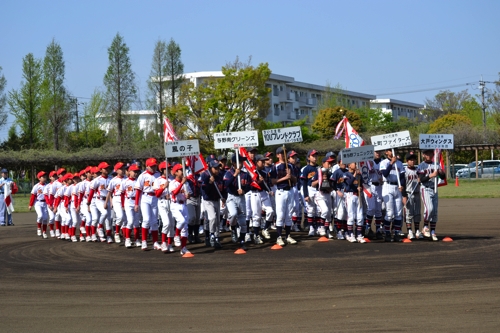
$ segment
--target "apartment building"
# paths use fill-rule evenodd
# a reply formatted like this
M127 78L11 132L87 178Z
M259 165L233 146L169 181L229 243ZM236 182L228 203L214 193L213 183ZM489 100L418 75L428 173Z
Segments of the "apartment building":
M393 120L397 120L403 117L410 119L421 119L421 111L425 106L422 104L413 103L394 99L374 99L370 101L370 107L373 109L381 109L384 113L388 113L392 114Z

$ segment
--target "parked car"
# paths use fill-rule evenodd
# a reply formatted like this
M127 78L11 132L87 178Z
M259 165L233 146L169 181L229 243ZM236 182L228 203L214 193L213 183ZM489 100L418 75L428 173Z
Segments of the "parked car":
M480 178L482 174L493 174L495 168L500 166L500 160L486 160L478 162L478 175ZM459 178L476 178L476 161L469 163L468 167L458 170L456 174Z
M466 168L469 166L466 164L454 164L449 167L450 176L451 178L455 178L458 171L464 168Z

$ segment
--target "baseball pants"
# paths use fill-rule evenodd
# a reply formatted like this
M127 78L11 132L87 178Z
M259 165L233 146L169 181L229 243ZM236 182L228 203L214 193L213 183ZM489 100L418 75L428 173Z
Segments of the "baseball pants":
M104 208L105 199L97 199L96 202L96 207L100 214L99 220L99 224L101 225L105 225L106 232L107 231L112 229L111 210L110 204L109 202L106 208Z
M125 199L124 208L124 212L126 216L126 228L128 229L139 228L140 226L139 216L139 212L135 212L134 208L135 204L135 203L134 199Z
M382 192L383 200L385 204L386 208L386 215L385 217L386 221L390 221L395 220L402 221L402 195L398 188L398 186L385 183L382 188Z
M152 231L158 231L158 198L154 196L146 195L148 194L143 194L141 198L140 206L142 214L142 228L149 229Z
M417 224L421 222L421 199L420 194L421 193L418 192L411 194L409 192L406 205L406 223L409 224L413 223L417 223Z
M318 210L317 213L319 213L321 218L325 220L327 222L331 222L331 205L332 207L331 197L330 193L326 193L319 191L318 191L315 196L315 202Z
M166 234L168 238L169 237L174 237L175 235L175 222L173 217L171 213L171 207L170 209L171 201L164 198L158 200L158 212L162 222L162 231L161 229L162 234Z
M238 196L229 194L226 202L226 206L228 210L228 220L231 226L235 226L238 224L240 228L240 233L247 233L246 214L246 203L245 196Z
M172 216L175 221L175 228L180 230L181 231L180 236L183 237L187 237L188 235L188 214L186 205L173 202L170 204L170 208L171 214Z
M421 195L424 208L424 222L431 222L436 223L438 215L438 195L434 191L434 189L422 186L420 190Z
M209 230L210 233L215 235L215 237L219 237L220 233L219 227L220 225L219 221L220 213L220 201L215 201L203 200L204 209L207 215L207 219L205 220L205 224L204 226L205 230Z
M35 205L35 210L37 214L37 223L41 223L45 225L47 224L48 216L47 211L47 207L46 202L36 201L34 207Z
M191 197L187 200L186 204L188 213L188 225L191 226L199 226L200 224L201 210L201 197ZM198 232L197 229L196 232Z
M287 191L282 189L277 191L275 196L276 204L276 226L279 227L288 226L292 226L292 216L293 202L293 198L290 191Z
M252 209L251 207L252 214L251 223L250 227L265 227L265 223L262 222L262 211L264 210L266 214L266 221L271 221L273 217L274 213L269 195L266 191L251 191L251 203Z
M126 225L126 218L123 207L122 206L121 200L121 196L113 196L112 201L112 208L114 212L115 216L115 224L119 226Z
M353 226L355 222L358 227L363 226L364 222L363 212L363 208L359 200L359 196L352 192L345 193L346 198L347 214L347 226Z

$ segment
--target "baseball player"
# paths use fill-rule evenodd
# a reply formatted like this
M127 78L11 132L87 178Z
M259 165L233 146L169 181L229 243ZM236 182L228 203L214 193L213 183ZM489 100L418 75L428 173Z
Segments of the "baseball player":
M60 213L61 213L54 204L55 204L55 195L59 189L63 186L63 180L62 180L66 173L66 170L63 168L59 168L56 172L57 180L54 181L51 187L51 191L49 194L49 196L52 207L51 207L54 212L55 234L56 238L60 238L61 234L61 221L62 219Z
M90 205L95 192L96 194L95 206L99 212L99 219L92 213L93 222L92 223L94 227L98 220L97 231L101 242L106 242L110 244L114 242L111 236L111 208L107 201L108 187L110 179L108 177L110 165L106 162L101 162L97 167L100 173L90 184L90 188L89 197L87 203ZM103 231L103 230L104 225L106 229L106 238Z
M398 242L402 241L401 237L402 219L402 192L405 186L405 171L403 165L392 152L392 149L387 149L385 153L387 158L380 162L380 170L383 176L384 184L382 188L382 194L386 209L386 214L384 220L385 241L389 242L393 241ZM394 241L391 237L391 221L394 228Z
M332 204L331 200L332 198L331 193L333 189L330 179L331 176L330 171L331 164L334 160L330 157L325 157L322 159L321 176L318 172L318 180L321 178L321 181L318 181L318 191L316 193L315 198L315 202L317 209L320 214L320 219L318 225L318 232L320 236L330 236L330 231L331 215Z
M209 232L208 238L210 246L214 247L216 249L221 249L222 247L219 240L220 234L220 225L219 221L220 217L220 207L221 201L225 202L227 198L227 194L223 186L223 177L221 171L219 162L216 160L211 160L208 165L209 169L201 173L201 188L204 208L206 212L207 218L205 221L205 230Z
M89 210L88 201L89 196L90 192L90 185L93 178L92 171L93 167L87 166L84 173L85 179L81 182L80 191L80 210L85 217L86 242L97 241L96 232L95 228L92 227L92 214L91 216L92 209ZM95 207L95 201L91 199L91 202L93 202Z
M46 201L48 216L48 222L50 230L50 237L53 238L55 237L54 224L54 219L55 215L52 209L53 204L52 201L50 193L52 192L52 186L54 182L55 180L56 182L56 171L50 171L49 175L50 183L46 184L44 188L44 196L46 197Z
M344 192L347 210L347 232L346 239L351 242L365 243L363 226L364 224L363 207L360 201L360 196L363 189L362 186L362 179L360 170L357 169L355 162L348 164L348 172L344 173L344 179L345 188ZM354 233L354 223L356 223L356 233Z
M132 227L134 231L135 245L137 247L142 247L142 242L139 236L140 232L140 225L138 213L135 209L136 190L134 189L136 182L136 180L139 170L138 166L135 164L131 164L128 169L128 178L123 181L122 185L124 193L124 202L123 207L126 218L126 225L124 230L125 244L126 248L132 248L131 235Z
M411 152L406 155L407 166L405 168L405 174L406 186L402 193L403 197L403 202L406 214L407 239L424 238L420 231L421 211L420 183L419 179L417 165L416 167L417 156ZM414 224L416 233L414 234L412 230L412 223Z
M175 246L181 246L180 254L183 255L191 252L186 248L188 232L188 213L186 205L186 201L189 196L189 190L187 185L185 184L187 180L184 176L183 169L181 164L177 164L171 169L175 177L169 184L169 190L171 197L171 202L170 209L173 219L175 220L176 226L174 241Z
M246 223L248 227L247 233L245 236L245 241L247 242L251 242L253 238L254 234L252 229L252 225L250 222L252 219L253 214L252 209L251 201L252 193L250 190L249 192L245 193L246 215ZM246 149L247 153L247 159L251 164L255 165L255 156L258 152L257 148L255 147L248 147L250 148Z
M71 190L69 187L72 183L72 173L67 173L60 179L63 185L57 191L55 196L56 200L55 204L57 208L57 212L60 214L61 220L61 240L70 240L69 232L69 228L71 223L71 216L69 212L69 206L71 195Z
M32 207L35 206L35 210L37 214L37 235L41 236L45 239L49 237L46 235L47 227L47 219L48 221L47 210L46 197L44 194L45 190L46 174L43 170L37 173L37 178L39 179L39 183L35 184L31 192L30 202L28 208L31 212Z
M245 195L250 189L250 185L252 181L251 176L246 172L242 170L242 164L244 157L240 155L239 158L239 166L236 165L236 153L232 158L232 166L225 174L223 179L225 188L227 189L228 195L226 203L228 211L228 220L231 227L231 237L233 242L240 244L241 249L246 250L245 241L245 236L247 232L246 215L246 206ZM237 229L238 224L240 228L240 236L238 240ZM241 189L238 184L238 177L240 179Z
M296 177L292 173L293 166L286 161L283 147L278 147L276 151L276 155L278 158L278 162L273 167L270 173L270 177L273 183L277 188L275 196L276 204L276 216L277 240L277 244L281 246L286 245L282 238L282 231L284 225L285 231L286 243L291 244L295 244L297 243L290 235L292 223L293 197L290 191L297 181Z
M376 239L383 239L384 233L382 227L382 204L383 200L382 195L382 190L383 178L380 169L381 156L380 151L374 151L374 160L368 162L368 182L372 196L371 197L366 193L364 193L364 197L367 204L367 209L365 223L365 237L373 238L373 231L371 227L373 218L375 218L376 233L375 234Z
M76 193L75 193L78 197L78 209L80 216L81 221L80 228L80 241L82 242L88 240L90 243L90 236L89 238L90 233L87 233L87 219L88 209L86 205L86 200L84 209L81 208L84 203L83 196L87 182L86 169L79 171L79 175L80 181L76 189Z
M331 177L332 184L334 189L336 193L335 212L334 220L337 233L337 239L342 240L346 239L344 232L348 231L347 230L347 209L345 197L346 183L345 185L346 174L348 171L345 164L341 161L341 152L337 157L338 168L334 172Z
M80 173L74 173L72 179L72 184L69 186L70 194L69 212L71 217L71 222L69 230L70 237L72 242L78 242L76 235L76 229L80 227L81 223L81 219L80 215L79 210L80 203L79 202L80 195L79 194ZM84 235L80 232L80 240L84 242L85 238Z
M115 214L115 230L114 239L115 243L121 243L120 232L122 225L126 225L124 212L123 208L122 203L124 199L124 193L122 185L124 181L124 163L119 162L114 165L114 171L116 172L116 176L109 181L107 189L107 196L106 201L107 203L111 202L111 206Z
M435 182L436 178L446 179L446 174L440 167L439 162L435 165L432 159L437 158L433 149L423 150L424 161L418 165L418 169L417 171L421 185L421 195L424 206L424 227L422 231L424 237L430 238L434 241L439 241L435 231L437 222L438 212L438 195L435 187L437 182ZM430 230L428 229L430 224Z
M316 163L317 159L318 152L314 149L309 151L307 155L308 163L301 171L302 189L302 195L304 199L307 219L307 224L309 227L309 236L314 236L316 233L316 227L317 227L315 219L316 219L317 209L315 201L315 196L317 192L318 178L317 180L318 167Z
M147 250L147 236L150 228L153 242L153 250L161 250L161 247L158 242L158 200L153 189L153 184L156 178L161 176L157 169L157 161L153 158L146 159L146 171L141 174L137 179L135 186L136 193L135 198L135 205L134 210L139 213L139 203L142 216L142 239L141 250Z
M301 221L301 207L299 190L300 188L300 181L296 181L298 182L291 188L290 192L293 199L292 222L293 223L292 227L292 231L298 232L301 231L300 225ZM297 156L298 155L294 150L287 152L287 159L289 164L292 165L292 174L297 178L295 179L300 179L301 170L296 166Z
M198 176L191 172L186 176L187 180L186 184L189 188L190 195L187 200L186 205L188 212L188 243L202 243L201 239L199 238L199 234L201 215L201 192L200 185L198 180Z
M264 226L263 230L266 230L270 227L274 214L270 198L274 193L269 190L272 184L269 174L264 171L264 162L270 158L261 155L255 155L256 165L256 171L258 175L258 181L251 184L257 186L252 186L251 191L252 218L251 222L254 229L255 237L254 241L257 245L263 243L261 236L259 234L261 226ZM262 224L262 211L264 211L265 222ZM263 231L264 238L269 239L270 235L265 236Z
M175 232L175 227L174 220L171 213L170 204L169 181L167 178L167 174L168 170L166 161L162 161L158 166L158 169L161 175L160 177L156 178L153 184L153 189L158 200L158 213L162 222L161 237L162 235L161 251L165 253L168 252L175 252L172 243Z

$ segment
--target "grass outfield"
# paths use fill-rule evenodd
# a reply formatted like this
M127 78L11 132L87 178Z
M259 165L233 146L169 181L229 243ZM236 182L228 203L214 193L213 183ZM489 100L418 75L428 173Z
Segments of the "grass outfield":
M500 198L500 178L498 179L485 180L481 179L477 180L473 180L463 179L459 180L459 187L455 187L455 180L451 179L448 185L439 188L439 198ZM21 195L14 195L14 202L15 212L28 212L28 208L30 196L21 194Z

